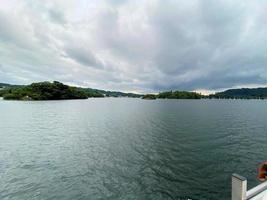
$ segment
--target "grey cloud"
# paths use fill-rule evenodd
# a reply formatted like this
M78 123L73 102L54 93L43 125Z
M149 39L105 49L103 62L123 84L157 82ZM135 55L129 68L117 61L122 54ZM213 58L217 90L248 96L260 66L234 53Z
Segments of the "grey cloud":
M103 63L101 63L89 49L82 47L77 47L71 46L73 47L67 47L66 46L65 51L67 55L68 56L73 59L77 62L81 64L86 66L100 69L103 68Z
M146 91L153 91L173 89L191 90L200 89L215 89L233 87L252 84L265 85L267 80L267 57L265 53L267 49L267 42L266 11L267 3L263 1L223 0L214 1L210 0L196 0L192 1L184 0L142 0L138 1L130 0L115 0L109 1L103 0L86 2L81 0L71 1L67 3L57 0L52 4L42 1L31 1L31 5L27 4L14 5L16 12L6 11L0 13L0 58L3 66L10 66L5 74L1 73L1 79L6 80L11 79L32 81L57 78L62 81L108 89L116 89Z
M7 16L2 13L0 13L0 40L2 43L11 44L20 48L25 48L30 49L34 47L34 35L29 31L31 31L27 25L19 24L19 18L14 17L13 19Z
M48 12L51 19L53 21L56 23L60 24L64 24L67 23L67 22L63 13L59 11L54 9L50 9Z

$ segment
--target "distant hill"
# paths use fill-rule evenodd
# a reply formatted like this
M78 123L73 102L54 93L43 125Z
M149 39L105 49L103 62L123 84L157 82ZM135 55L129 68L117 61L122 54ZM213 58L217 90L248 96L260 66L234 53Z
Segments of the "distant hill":
M108 97L126 97L139 98L143 96L144 95L132 93L127 93L116 91L110 91L100 90L96 90L98 91L104 95Z
M0 83L0 90L8 89L15 88L25 87L25 85L16 85L4 83Z
M132 93L127 93L116 91L108 91L96 89L88 88L80 88L81 90L92 93L104 95L102 96L107 97L127 97L136 98L140 98L144 95Z
M231 99L229 98L235 99L233 98L242 99L266 99L267 97L267 88L243 88L239 89L231 89L221 92L216 93L212 95L209 95L209 98L224 98Z
M0 83L0 89L9 88L19 87L23 87L23 85L13 85L5 83Z
M10 86L10 84L0 83L0 88L2 88Z

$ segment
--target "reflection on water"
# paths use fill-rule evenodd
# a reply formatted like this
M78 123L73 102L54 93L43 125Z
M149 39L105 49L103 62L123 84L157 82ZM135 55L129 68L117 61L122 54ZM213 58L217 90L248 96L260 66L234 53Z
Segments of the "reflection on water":
M257 184L256 178L256 169L259 164L266 159L267 146L265 142L267 138L267 101L248 100L165 100L147 101L138 99L110 98L96 99L65 101L33 102L0 101L0 199L7 200L17 200L40 199L49 200L70 199L157 199L186 199L186 197L193 199L230 199L230 177L233 172L239 173L247 177L251 187Z

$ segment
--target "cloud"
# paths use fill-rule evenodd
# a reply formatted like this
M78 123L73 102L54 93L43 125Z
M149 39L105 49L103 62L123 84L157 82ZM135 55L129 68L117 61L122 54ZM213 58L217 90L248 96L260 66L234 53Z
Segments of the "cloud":
M49 15L51 20L55 22L55 23L64 24L66 23L66 21L65 17L60 11L51 9L50 11L49 9Z
M110 1L102 0L94 1L72 0L65 2L57 0L52 2L46 1L15 0L11 1L4 0L0 8L0 56L2 68L5 69L5 73L1 73L1 81L21 83L54 79L72 84L115 90L152 92L171 89L194 90L217 90L221 88L226 88L250 85L266 85L267 77L267 57L265 53L267 49L267 29L265 25L267 21L266 9L267 3L262 0L258 1L202 0L145 0L114 0Z
M69 47L65 48L66 55L73 59L77 62L81 64L89 67L102 68L103 68L103 65L88 48L81 46L76 47L72 46L74 47Z

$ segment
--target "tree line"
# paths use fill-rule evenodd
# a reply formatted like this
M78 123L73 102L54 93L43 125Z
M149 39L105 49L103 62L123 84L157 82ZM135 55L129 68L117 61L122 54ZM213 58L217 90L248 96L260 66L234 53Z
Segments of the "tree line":
M158 94L147 94L143 96L143 99L201 99L202 97L202 95L198 93L194 92L182 91L165 91L167 92L162 92Z

